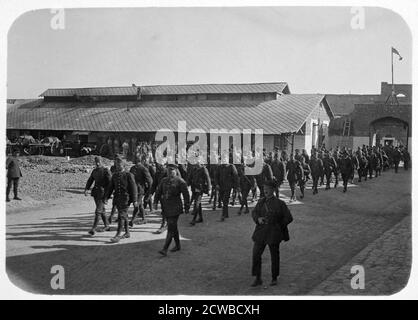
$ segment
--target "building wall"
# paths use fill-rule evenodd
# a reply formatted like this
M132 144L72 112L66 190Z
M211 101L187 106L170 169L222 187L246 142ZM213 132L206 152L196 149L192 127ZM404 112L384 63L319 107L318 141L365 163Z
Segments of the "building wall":
M325 109L322 103L313 110L310 116L301 130L305 133L304 144L301 149L305 149L309 155L313 146L318 148L323 143L327 144L328 137L327 134L327 130L321 131L320 128L322 124L328 126L330 122L330 118ZM324 131L326 135L324 136L320 133L324 133Z
M411 127L412 121L412 105L386 105L382 103L374 104L361 104L355 105L354 111L343 119L339 119L333 120L331 124L332 128L330 138L330 142L331 148L340 145L340 141L352 141L346 146L350 148L356 148L363 145L373 145L374 134L375 136L376 144L380 144L385 136L395 138L395 145L401 144L407 145L410 150L412 131ZM348 137L342 137L342 127L344 119L351 119L351 133L352 139L345 139Z

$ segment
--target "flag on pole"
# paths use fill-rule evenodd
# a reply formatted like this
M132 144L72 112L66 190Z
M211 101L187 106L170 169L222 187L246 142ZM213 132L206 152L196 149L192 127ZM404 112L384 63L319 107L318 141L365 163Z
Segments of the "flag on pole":
M392 53L393 53L399 56L399 60L402 60L403 59L399 52L398 51L398 50L393 47L392 48Z

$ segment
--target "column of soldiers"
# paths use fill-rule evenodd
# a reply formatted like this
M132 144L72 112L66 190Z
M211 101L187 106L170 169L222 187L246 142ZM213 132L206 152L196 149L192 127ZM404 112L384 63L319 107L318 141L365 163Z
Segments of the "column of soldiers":
M209 203L213 204L212 210L221 209L219 221L224 222L229 216L228 209L229 205L235 205L237 198L239 206L238 214L249 214L248 199L252 192L252 201L257 200L257 188L259 192L259 198L264 198L264 188L266 184L273 187L274 194L278 199L281 185L287 179L291 192L290 201L296 201L296 187L300 188L300 199L304 198L307 181L311 179L313 195L318 194L318 187L325 184L325 190L331 189L331 182L337 187L341 176L343 187L343 192L347 192L348 183L353 181L356 170L358 175L358 182L378 177L386 170L392 167L398 172L399 161L403 159L405 171L409 169L410 155L405 148L388 148L363 146L355 151L346 148L326 149L312 149L310 158L304 149L301 153L297 150L289 155L284 151L280 152L277 148L268 154L256 151L253 155L264 158L261 174L255 175L245 175L246 162L243 156L240 164L231 163L231 153L225 152L219 159L219 163L205 165L202 157L197 157L197 163L184 165L163 165L156 162L149 154L137 155L135 163L129 170L125 170L121 156L116 158L110 170L104 167L99 156L95 160L96 167L92 172L85 187L85 194L94 184L91 194L95 202L95 217L89 234L93 235L98 231L109 231L113 216L117 211L117 233L110 241L118 242L122 239L131 237L129 229L136 224L146 223L145 208L151 213L156 204L161 203L162 211L161 227L154 233L161 233L168 227L167 241L161 253L165 255L172 238L176 244L174 252L180 250L177 225L178 215L192 208L190 226L203 222L202 201L204 194L210 195ZM112 210L108 220L105 214L105 205L113 195ZM129 222L128 208L133 203L134 209ZM104 225L103 229L97 228L101 219ZM191 197L187 188L191 188Z

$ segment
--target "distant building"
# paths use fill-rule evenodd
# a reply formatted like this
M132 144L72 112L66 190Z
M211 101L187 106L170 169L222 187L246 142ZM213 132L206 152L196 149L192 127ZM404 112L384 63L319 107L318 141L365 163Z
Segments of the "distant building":
M188 131L194 128L200 128L207 132L211 129L252 129L264 129L264 147L268 152L277 147L282 150L305 149L310 152L312 146L318 146L327 141L326 130L333 116L324 94L291 94L287 83L281 81L275 83L176 85L142 86L63 89L48 89L39 96L44 98L26 103L8 105L7 120L7 134L9 139L22 134L30 134L36 138L51 135L68 140L77 140L83 143L111 144L120 146L126 141L133 147L137 142L153 140L157 130L166 129L177 131L178 121L186 121Z
M412 134L411 128L412 120L412 85L408 84L395 84L396 101L392 105L390 97L392 90L392 85L382 81L380 94L367 94L363 95L351 94L336 95L332 94L326 96L328 102L335 116L335 118L330 122L329 133L328 147L344 146L355 149L364 145L382 145L407 146L409 150L411 146L410 142Z

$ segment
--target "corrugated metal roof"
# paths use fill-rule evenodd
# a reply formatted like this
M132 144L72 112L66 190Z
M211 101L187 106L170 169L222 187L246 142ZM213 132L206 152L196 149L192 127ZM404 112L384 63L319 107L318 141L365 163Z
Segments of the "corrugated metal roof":
M129 86L125 87L107 87L85 88L64 88L48 89L39 96L43 97L71 97L75 95L82 96L135 96L137 93L137 87Z
M287 86L287 82L277 82L273 83L260 83L238 84L207 84L185 85L169 85L147 86L141 86L141 93L145 95L164 95L187 94L231 94L254 93L280 93L284 91Z
M324 100L324 95L283 95L274 100L264 102L248 101L168 101L130 102L111 102L91 104L75 103L44 102L41 106L23 105L7 112L7 129L35 130L64 130L124 132L151 132L165 128L177 131L178 121L186 121L188 130L195 128L200 128L208 131L212 129L263 129L265 134L278 134L298 131L316 106Z
M284 82L277 82L275 83L261 83L239 84L207 84L185 85L167 85L145 86L141 86L141 94L146 95L166 95L189 94L223 94L256 93L269 93L276 92L281 93L286 90L288 90L288 85ZM129 86L131 87L108 87L86 88L74 88L48 89L39 96L56 97L70 97L75 95L82 96L128 96L137 94L137 87Z

